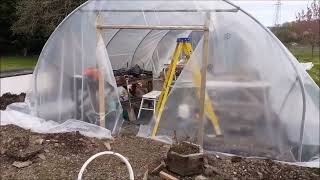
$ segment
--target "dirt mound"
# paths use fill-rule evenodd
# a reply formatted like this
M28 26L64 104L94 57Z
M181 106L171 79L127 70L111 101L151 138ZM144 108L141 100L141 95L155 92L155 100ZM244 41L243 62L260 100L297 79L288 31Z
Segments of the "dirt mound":
M35 144L31 144L30 140L30 136L31 132L25 130L21 132L23 133L12 133L12 135L6 138L1 134L1 146L2 146L1 150L1 154L5 154L6 155L14 160L23 161L25 161L33 158L43 150L44 149L40 146ZM7 127L9 130L12 126L13 127L15 132L19 130L15 128L12 125Z
M88 138L76 132L49 134L42 134L34 133L12 125L0 126L1 143L0 148L3 153L0 154L0 179L76 179L76 178L81 167L86 160L96 153L109 150L106 144L110 145L112 151L120 153L128 159L133 168L135 175L135 179L141 179L146 171L156 166L165 155L169 148L167 145L151 140L128 135L123 136L121 135L113 140L107 139ZM103 156L94 160L87 168L83 177L89 179L115 179L124 180L128 179L128 174L126 166L117 158L112 156ZM14 152L24 152L29 148L35 149L40 146L42 150L32 155L19 160L15 157L11 156L8 148L14 148L18 149ZM22 168L18 168L14 165L16 161L27 162L33 162ZM10 141L14 145L8 146L9 139L15 139ZM14 137L25 137L29 136L29 138L12 138Z
M0 110L5 110L8 105L13 103L16 102L24 102L26 94L24 93L22 93L19 95L8 93L3 94L0 98Z
M77 131L76 132L58 133L51 134L47 134L45 137L45 141L51 143L53 143L55 147L62 146L64 150L71 151L69 152L75 153L79 153L83 151L85 149L87 149L90 141L88 138L82 135Z
M181 143L174 144L170 149L170 151L171 151L175 152L179 154L186 155L198 153L200 152L200 148L197 146L195 146L191 144L185 142L181 142Z
M249 179L314 179L318 179L320 176L320 169L316 168L308 168L278 163L269 159L244 158L238 157L237 156L231 157L224 157L208 156L208 164L220 171L211 174L211 178L221 178L226 179L224 178Z

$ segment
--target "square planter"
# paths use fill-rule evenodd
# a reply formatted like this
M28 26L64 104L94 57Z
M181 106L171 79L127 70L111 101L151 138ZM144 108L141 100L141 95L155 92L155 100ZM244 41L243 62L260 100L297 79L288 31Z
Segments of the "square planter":
M173 172L182 176L187 176L201 173L203 168L203 152L202 148L198 145L183 141L185 142L182 142L177 145L173 145L170 149L167 155L167 164L168 170L172 171Z

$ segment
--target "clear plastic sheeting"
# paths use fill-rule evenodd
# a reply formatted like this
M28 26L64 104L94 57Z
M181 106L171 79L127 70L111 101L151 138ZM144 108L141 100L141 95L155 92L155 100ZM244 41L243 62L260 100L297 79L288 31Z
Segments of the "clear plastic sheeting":
M43 133L59 133L79 131L82 134L89 137L104 138L112 138L111 131L101 127L92 124L77 120L72 119L68 120L61 124L56 122L57 121L46 120L39 118L33 116L29 114L21 112L20 108L27 109L26 107L27 105L23 103L18 103L11 106L11 108L7 108L6 111L1 111L1 118L0 125L6 125L13 124L25 129L29 129L34 132Z
M295 161L299 158L300 136L301 128L303 128L302 151L302 160L307 161L319 154L319 89L309 76L302 81L310 83L306 86L306 99L305 124L302 126L303 112L303 92L298 80L300 72L304 76L308 74L297 64L292 62L298 62L288 52L284 51L281 44L263 28L245 14L240 13L217 13L212 15L211 19L209 45L209 57L207 71L206 89L223 132L223 137L216 137L213 125L207 115L205 125L204 149L211 151L218 151L247 156L259 156L288 161ZM163 140L163 136L172 137L174 133L181 139L188 139L195 141L197 137L200 111L199 82L195 78L197 73L200 74L200 67L202 66L203 40L201 40L188 63L171 90L160 123L157 135ZM154 128L154 121L149 127ZM307 87L313 91L308 92Z
M109 56L106 49L106 45L104 40L111 41L111 35L115 33L98 33L95 27L97 18L97 13L84 13L77 11L64 21L64 22L49 39L39 58L34 74L33 91L28 95L32 109L32 113L41 118L51 120L62 123L69 119L75 119L101 126L107 128L114 134L118 133L122 124L122 108L120 104L117 90L117 86L113 75L111 62L108 58L113 59L115 53L122 53L121 50L115 51ZM101 102L101 98L104 98L104 111L100 110ZM105 124L101 124L100 113L103 113ZM100 77L104 81L102 85L100 83ZM103 87L103 92L99 89ZM103 78L101 76L102 72Z
M238 155L267 157L293 163L298 160L308 161L319 155L319 88L293 56L270 31L244 11L225 0L199 1L162 0L152 1L92 0L83 4L65 19L51 36L43 49L33 76L32 92L28 96L32 114L42 119L51 120L61 125L71 119L106 127L113 134L118 133L122 123L122 110L113 71L122 68L129 68L139 65L142 69L152 71L154 78L158 78L164 67L170 62L178 37L190 37L194 51L172 88L165 106L155 138L169 143L175 131L179 139L195 140L199 132L198 127L200 115L200 74L206 72L206 86L205 90L219 122L223 136L216 136L213 125L206 114L204 134L204 149L208 151L216 151ZM209 33L208 67L202 67L202 62L204 50L203 29L194 30L191 26L204 27L208 16L210 16L208 29ZM148 126L142 127L139 136L150 137L154 124L153 119ZM167 29L162 27L172 27Z

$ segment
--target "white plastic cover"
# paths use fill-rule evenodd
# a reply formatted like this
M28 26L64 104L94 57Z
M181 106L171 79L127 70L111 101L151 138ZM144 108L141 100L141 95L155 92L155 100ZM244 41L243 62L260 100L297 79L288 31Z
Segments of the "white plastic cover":
M16 125L25 129L29 129L34 132L43 133L60 133L78 131L82 134L89 137L104 138L102 139L108 138L112 138L111 131L96 125L77 120L73 119L68 120L61 124L55 121L40 119L42 118L37 118L29 114L26 110L28 109L27 104L23 103L16 103L7 107L5 111L0 112L1 117L0 125L7 125L12 124Z
M199 120L199 98L197 94L199 87L194 81L193 74L201 68L203 44L202 33L183 30L113 29L96 30L96 21L100 25L184 25L205 25L206 13L210 12L211 17L210 22L209 57L206 88L223 132L224 137L214 137L213 125L206 121L204 149L211 151L218 151L240 155L270 157L281 160L290 161L298 160L298 147L303 147L302 160L307 161L319 153L319 88L291 54L272 33L243 11L225 0L199 1L162 0L152 1L92 0L81 6L62 23L49 39L41 54L34 73L33 92L28 94L32 108L32 112L40 118L53 120L61 124L70 118L97 124L99 120L99 91L95 81L84 75L87 68L103 69L105 83L106 119L106 127L113 133L118 132L122 122L120 117L122 111L112 70L138 65L147 70L152 70L155 77L170 60L178 37L191 37L195 51L171 91L160 124L157 137L169 142L174 130L179 138L195 138L197 133L197 124ZM144 132L149 132L153 127L153 120ZM140 135L149 136L149 133L140 132ZM181 113L189 110L188 114Z

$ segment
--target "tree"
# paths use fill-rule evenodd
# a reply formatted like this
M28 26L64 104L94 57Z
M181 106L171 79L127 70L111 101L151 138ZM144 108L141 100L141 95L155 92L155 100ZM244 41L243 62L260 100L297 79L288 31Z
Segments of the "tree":
M15 12L16 0L8 0L4 1L0 1L0 47L0 55L13 51L14 47L13 47L12 43L15 39L15 38L12 34L12 32L10 28L12 24L13 21L15 21Z
M312 48L312 58L313 58L315 46L319 46L320 42L319 31L320 33L320 0L314 0L311 4L311 5L307 7L306 11L302 9L300 13L299 11L296 16L296 20L297 20L293 25L298 34L300 34L302 38L304 43L310 44Z
M304 21L319 20L320 16L320 0L314 0L311 4L310 6L307 6L307 10L305 11L306 10L301 10L301 12L298 12L296 16L297 21Z
M297 33L294 32L294 28L292 24L292 23L287 22L289 23L285 23L278 27L274 27L272 30L275 34L280 40L281 42L286 43L297 42L298 38Z
M13 24L12 29L16 34L33 35L39 35L44 37L48 37L53 31L58 24L72 11L81 4L87 0L40 0L42 1L36 0L21 0L17 5L17 10L16 15L17 13L18 20Z
M59 23L72 11L87 0L17 0L17 4L15 5L16 11L15 13L16 17L16 21L12 24L11 29L17 38L16 45L21 47L24 51L25 56L30 49L36 49L36 51L40 51L42 47L46 40L54 30Z

